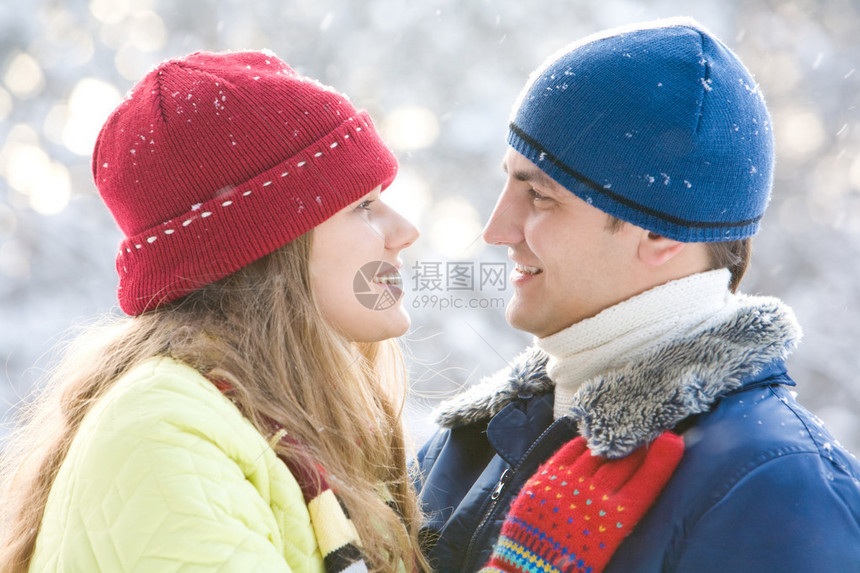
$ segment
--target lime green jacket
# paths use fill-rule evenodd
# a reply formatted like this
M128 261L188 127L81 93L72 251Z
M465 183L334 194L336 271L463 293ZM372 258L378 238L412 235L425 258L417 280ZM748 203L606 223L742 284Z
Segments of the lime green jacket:
M322 572L324 565L299 485L259 432L246 420L234 405L194 369L168 358L154 358L131 370L87 414L50 491L30 570L34 572L251 572Z

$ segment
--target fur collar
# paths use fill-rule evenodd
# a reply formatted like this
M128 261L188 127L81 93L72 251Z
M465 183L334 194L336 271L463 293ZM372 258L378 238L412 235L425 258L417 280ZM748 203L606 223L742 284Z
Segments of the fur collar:
M679 339L619 368L605 372L585 382L578 391L568 414L576 422L580 434L587 439L590 449L596 454L614 458L623 457L689 416L707 411L720 396L736 389L774 361L785 359L800 339L801 332L791 309L775 298L739 295L740 309L729 320L693 337ZM541 394L552 391L554 384L546 375L547 355L533 346L516 358L511 367L486 378L468 390L441 405L436 411L436 422L445 429L489 420L522 393Z

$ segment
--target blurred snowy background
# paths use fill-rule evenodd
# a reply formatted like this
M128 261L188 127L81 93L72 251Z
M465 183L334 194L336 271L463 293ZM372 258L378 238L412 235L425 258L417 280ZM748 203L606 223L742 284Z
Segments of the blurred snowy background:
M499 169L509 108L529 72L552 52L579 37L610 26L674 15L693 15L728 43L753 71L768 100L775 124L778 158L774 197L759 237L745 292L777 295L793 306L805 330L805 340L789 363L802 402L819 415L847 447L860 453L860 312L860 126L857 107L860 102L860 4L855 0L808 1L570 0L419 0L193 0L3 0L0 4L0 413L5 419L52 361L51 350L75 328L102 313L116 312L114 254L120 236L90 181L89 155L100 124L134 82L159 60L201 49L270 49L297 69L347 92L358 106L368 108L401 159L401 175L386 196L422 229L423 237L406 255L405 283L414 326L406 340L415 391L409 405L411 427L418 441L430 430L425 412L440 398L500 368L531 340L506 326L502 308L510 290L480 271L507 266L505 249L486 247L478 236L504 180Z

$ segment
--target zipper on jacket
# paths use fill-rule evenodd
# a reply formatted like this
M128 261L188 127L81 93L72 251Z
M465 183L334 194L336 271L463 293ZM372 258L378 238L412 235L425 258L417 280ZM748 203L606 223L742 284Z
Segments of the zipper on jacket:
M511 471L510 468L507 468L500 477L499 481L496 486L490 497L493 501L497 500L501 493L504 488L506 482Z
M494 515L503 491L508 483L509 478L513 475L518 475L520 468L524 467L531 454L543 439L557 424L554 422L534 441L523 456L520 461L513 469L509 468L504 471L500 477L499 481L490 496L491 503L485 512L483 517L476 528L469 542L461 568L461 573L471 573L467 567L472 558L472 554L482 531L491 520Z

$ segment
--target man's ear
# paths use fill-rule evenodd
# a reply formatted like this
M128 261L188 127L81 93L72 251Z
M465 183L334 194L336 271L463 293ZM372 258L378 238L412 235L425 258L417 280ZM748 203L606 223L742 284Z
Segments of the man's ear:
M648 266L656 267L661 266L681 253L685 246L685 243L670 239L649 231L643 230L639 245L638 254L640 260Z

